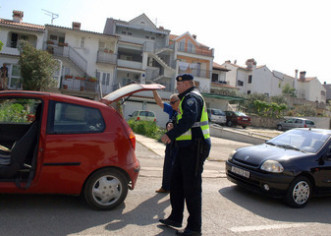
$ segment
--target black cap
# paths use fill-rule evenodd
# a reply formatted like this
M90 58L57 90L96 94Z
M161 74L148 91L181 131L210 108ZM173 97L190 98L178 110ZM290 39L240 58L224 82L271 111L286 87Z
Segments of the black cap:
M178 75L176 78L177 81L185 81L192 80L195 78L190 74L181 74L183 75Z

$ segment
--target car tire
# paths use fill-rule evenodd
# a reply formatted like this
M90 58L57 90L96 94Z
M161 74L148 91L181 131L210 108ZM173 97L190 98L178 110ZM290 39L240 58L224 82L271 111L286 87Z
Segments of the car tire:
M228 127L231 127L233 125L232 121L227 121L227 123L226 123Z
M282 129L282 125L277 125L277 130L281 131Z
M247 126L242 126L243 129L247 128L245 127Z
M125 199L127 195L128 191L128 183L126 177L119 170L113 169L104 169L96 172L91 175L88 179L85 185L84 190L84 197L87 203L93 208L100 210L109 210L121 204Z
M298 176L300 177L295 178L293 182L291 183L289 188L287 192L285 200L288 205L295 208L301 208L305 206L310 198L312 193L312 185L310 181L307 177L302 176Z

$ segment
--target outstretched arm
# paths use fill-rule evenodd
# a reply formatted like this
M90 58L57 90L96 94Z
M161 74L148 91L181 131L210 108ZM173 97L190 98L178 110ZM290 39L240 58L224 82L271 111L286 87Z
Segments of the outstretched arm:
M163 109L164 109L164 105L162 100L158 93L157 94L156 90L153 90L153 95L155 100L157 104L158 105Z

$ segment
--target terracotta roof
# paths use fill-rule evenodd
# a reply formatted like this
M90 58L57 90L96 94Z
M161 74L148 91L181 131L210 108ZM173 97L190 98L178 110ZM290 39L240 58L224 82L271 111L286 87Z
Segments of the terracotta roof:
M44 26L40 25L33 24L21 22L17 22L10 20L4 19L0 19L0 26L8 27L13 28L21 29L25 30L34 31L43 32L45 28Z
M213 69L225 71L230 71L230 70L223 66L217 63L213 62Z

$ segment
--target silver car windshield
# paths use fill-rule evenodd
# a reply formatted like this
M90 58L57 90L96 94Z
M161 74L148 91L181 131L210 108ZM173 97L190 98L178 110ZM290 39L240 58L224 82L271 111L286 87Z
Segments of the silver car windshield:
M313 132L309 130L290 130L266 142L267 144L281 147L286 149L290 149L297 150L304 152L308 152L317 153L329 138L329 134Z

